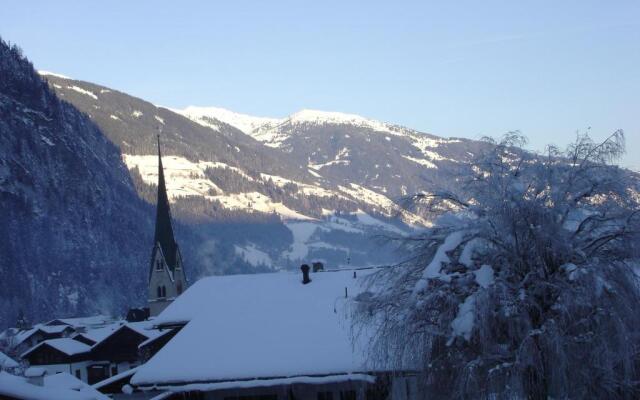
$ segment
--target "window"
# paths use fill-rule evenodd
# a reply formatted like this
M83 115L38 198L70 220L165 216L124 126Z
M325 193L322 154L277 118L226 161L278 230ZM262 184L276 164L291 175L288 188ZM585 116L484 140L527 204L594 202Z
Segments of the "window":
M162 269L162 260L158 259L156 262L156 269L157 271L161 271Z
M183 289L182 282L179 281L177 284L177 294L180 295L182 293Z
M81 370L75 370L75 374L76 378L81 379Z
M166 287L164 286L162 286L162 296L160 297L166 297Z
M158 298L163 297L162 294L162 289L159 285L157 288L157 296Z

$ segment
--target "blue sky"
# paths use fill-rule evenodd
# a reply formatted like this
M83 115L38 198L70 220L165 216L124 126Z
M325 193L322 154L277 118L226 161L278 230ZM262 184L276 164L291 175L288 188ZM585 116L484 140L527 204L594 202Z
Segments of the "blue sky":
M479 137L519 129L530 138L530 148L541 149L548 143L564 145L590 126L592 135L599 140L620 127L627 133L627 153L622 164L640 170L640 1L457 1L453 2L349 1L173 1L100 1L5 1L0 14L0 37L20 45L36 67L109 86L165 106L212 105L255 115L281 117L303 108L349 112L400 124L444 136Z

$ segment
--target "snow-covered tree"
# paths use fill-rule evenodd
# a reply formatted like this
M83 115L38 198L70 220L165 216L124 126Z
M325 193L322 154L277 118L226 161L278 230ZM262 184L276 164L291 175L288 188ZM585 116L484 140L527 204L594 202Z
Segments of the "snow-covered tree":
M637 175L611 164L624 150L624 135L620 130L601 143L594 143L588 135L581 135L564 152L552 146L542 155L521 150L526 140L518 132L508 134L499 142L491 141L487 149L461 168L455 191L416 195L416 201L435 214L433 227L406 242L415 256L407 262L374 275L370 290L358 298L360 324L376 328L371 348L372 362L391 364L399 369L415 368L419 372L421 392L425 398L531 398L639 398L640 294L635 268L640 265L640 213Z

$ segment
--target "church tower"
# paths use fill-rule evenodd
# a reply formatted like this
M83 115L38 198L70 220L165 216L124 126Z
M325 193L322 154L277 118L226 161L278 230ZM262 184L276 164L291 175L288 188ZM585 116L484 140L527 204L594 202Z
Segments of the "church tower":
M154 241L149 274L148 295L148 304L151 316L156 316L170 304L176 297L182 293L186 285L186 278L179 248L175 240L172 225L169 202L167 194L160 147L160 140L158 135L158 179L157 208Z

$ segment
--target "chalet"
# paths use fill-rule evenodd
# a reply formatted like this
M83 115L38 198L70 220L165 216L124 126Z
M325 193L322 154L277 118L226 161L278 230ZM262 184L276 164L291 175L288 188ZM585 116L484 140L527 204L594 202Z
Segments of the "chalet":
M179 247L174 237L169 201L167 193L161 155L159 137L158 138L158 182L156 220L153 246L149 269L148 292L148 305L151 316L156 316L185 290L187 282Z
M87 366L87 383L92 384L98 382L139 365L141 361L138 346L148 340L156 337L164 332L153 329L148 329L148 323L131 323L125 324L91 347L90 356L89 354L90 361Z
M357 304L354 299L363 289L362 282L373 270L357 270L321 271L311 274L307 265L302 274L277 273L207 277L197 282L163 311L154 321L157 327L184 327L132 376L131 384L142 390L166 390L168 398L219 399L254 399L269 400L286 399L351 400L387 398L390 392L399 400L407 397L415 382L408 372L401 375L392 373L390 368L373 367L367 362L366 349L371 336L366 329L355 334L351 328L351 315Z
M125 323L121 321L99 328L86 330L82 333L75 334L72 338L61 338L44 340L22 354L21 358L27 361L32 366L38 366L42 368L49 374L67 372L72 374L82 381L92 384L100 381L139 365L144 360L138 347L144 343L150 343L156 338L169 332L168 330L161 331L153 329L149 322ZM155 353L147 353L148 357Z
M11 349L12 353L20 354L38 344L49 339L69 337L76 331L73 327L66 325L49 326L45 325L38 325L30 329L24 330L16 330L10 338L4 339L10 343L6 343L6 347Z
M87 368L89 356L90 346L69 338L58 338L45 341L38 344L21 355L21 358L28 361L30 366L39 366L49 374L54 374L60 372L68 372L74 375L79 379L86 381L87 377Z

